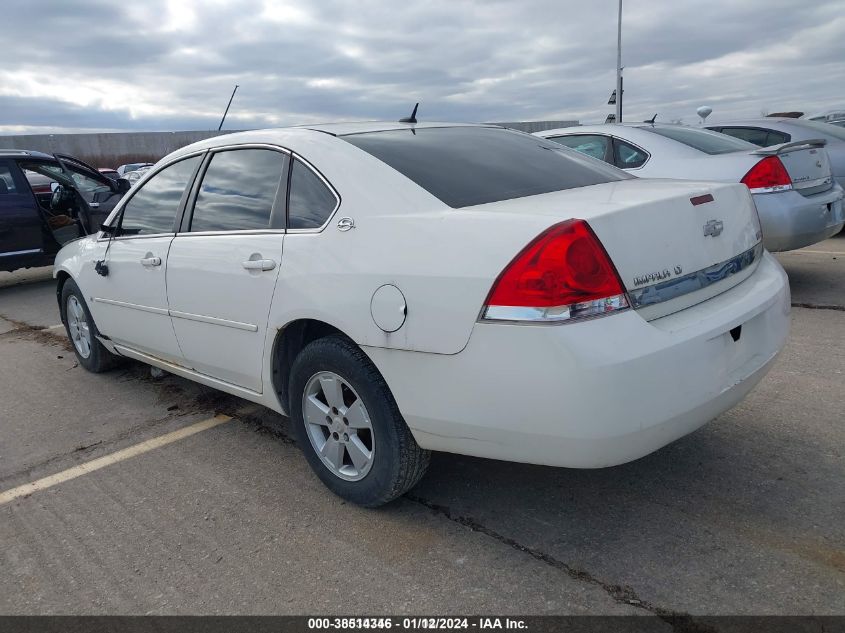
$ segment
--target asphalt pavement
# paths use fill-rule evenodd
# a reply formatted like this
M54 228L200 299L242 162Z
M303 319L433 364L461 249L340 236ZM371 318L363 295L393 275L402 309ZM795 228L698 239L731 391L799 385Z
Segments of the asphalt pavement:
M790 341L771 372L743 403L698 431L637 462L602 470L555 469L443 454L435 455L427 476L406 497L375 511L344 504L319 483L290 437L285 419L263 408L173 376L154 380L145 366L131 362L100 376L79 368L61 327L49 268L0 274L0 613L7 614L561 614L845 614L845 235L807 249L777 256L790 276L794 307ZM48 477L50 484L4 502L2 495ZM114 462L89 472L78 466L115 454ZM176 430L204 429L180 440L160 440ZM233 418L208 428L195 426L221 414Z

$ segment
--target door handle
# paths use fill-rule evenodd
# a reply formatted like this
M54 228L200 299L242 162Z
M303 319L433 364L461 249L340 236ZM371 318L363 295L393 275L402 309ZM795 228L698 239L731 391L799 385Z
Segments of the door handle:
M161 257L145 257L140 260L141 264L145 266L161 266Z
M243 268L249 270L255 270L268 271L274 269L276 265L275 261L271 259L257 259L255 260L247 260L242 262Z

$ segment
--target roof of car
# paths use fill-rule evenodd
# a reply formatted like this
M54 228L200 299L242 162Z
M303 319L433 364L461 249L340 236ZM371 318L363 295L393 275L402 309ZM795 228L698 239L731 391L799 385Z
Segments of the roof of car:
M16 149L0 149L0 155L8 157L34 158L55 160L53 156L43 152L30 150Z
M345 122L302 125L293 127L318 131L338 136L363 133L405 129L456 127L500 127L491 125L467 123L439 122L429 122L405 123L397 121L365 121L361 122Z

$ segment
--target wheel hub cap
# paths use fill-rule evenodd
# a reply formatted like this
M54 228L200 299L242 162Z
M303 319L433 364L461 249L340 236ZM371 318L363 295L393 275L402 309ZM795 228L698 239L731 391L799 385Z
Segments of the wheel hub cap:
M320 372L311 377L307 383L303 395L302 408L306 431L312 446L326 467L335 475L347 481L356 481L364 478L372 466L375 449L372 425L367 409L357 393L345 379L332 372Z
M77 353L83 358L90 357L92 344L90 330L84 310L76 296L70 295L67 301L67 306L66 314L68 331Z

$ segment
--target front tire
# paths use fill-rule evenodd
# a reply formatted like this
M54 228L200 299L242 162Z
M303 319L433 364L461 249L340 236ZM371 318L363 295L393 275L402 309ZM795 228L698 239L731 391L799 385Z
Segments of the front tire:
M94 373L101 373L114 367L117 357L108 351L97 338L95 334L97 330L82 293L77 285L72 279L68 279L62 287L61 302L61 316L78 361L87 370Z
M419 448L403 419L384 379L370 360L354 343L341 336L329 336L312 342L303 349L293 363L289 385L289 398L292 422L297 441L312 469L331 491L350 502L367 507L380 506L402 495L416 484L424 474L430 459L430 452Z

